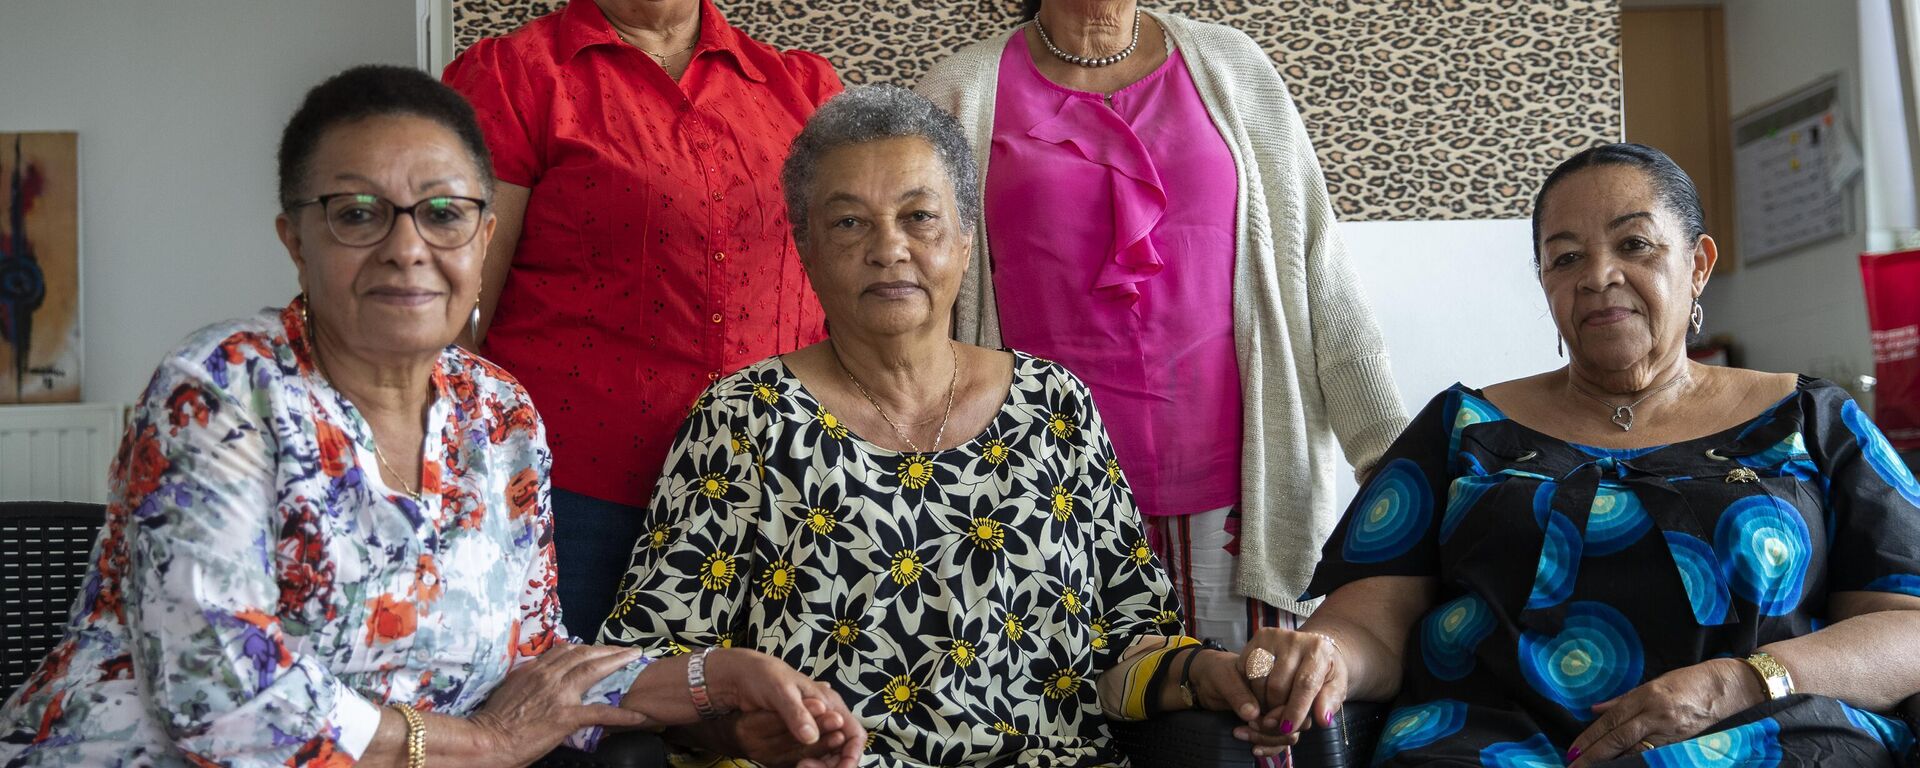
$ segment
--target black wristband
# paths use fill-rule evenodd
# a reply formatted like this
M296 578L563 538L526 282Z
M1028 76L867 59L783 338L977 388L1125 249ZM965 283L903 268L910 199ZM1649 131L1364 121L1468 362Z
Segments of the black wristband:
M1191 682L1190 673L1193 662L1200 655L1200 651L1218 651L1231 653L1231 651L1221 644L1211 639L1201 639L1198 650L1190 656L1182 674L1182 684L1186 685Z
M1158 667L1150 677L1147 686L1149 693L1144 700L1144 713L1148 719L1163 713L1162 698L1167 680L1171 677L1171 670L1181 654L1198 650L1199 646L1189 646L1181 647L1168 652Z
M1200 646L1189 646L1195 650L1187 658L1181 674L1181 686L1188 686L1191 681L1191 668L1194 662L1202 652L1210 650L1226 650L1222 646L1210 640L1204 640Z

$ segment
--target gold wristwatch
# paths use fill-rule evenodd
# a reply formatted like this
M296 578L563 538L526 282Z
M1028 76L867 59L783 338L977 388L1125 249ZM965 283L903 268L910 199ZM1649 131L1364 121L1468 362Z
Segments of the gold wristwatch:
M1768 653L1756 651L1743 660L1761 677L1768 699L1779 699L1794 694L1794 686L1790 673L1780 662Z

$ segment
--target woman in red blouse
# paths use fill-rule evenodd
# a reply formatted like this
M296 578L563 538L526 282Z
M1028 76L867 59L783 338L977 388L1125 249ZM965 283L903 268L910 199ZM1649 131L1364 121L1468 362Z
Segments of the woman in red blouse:
M842 89L829 63L815 54L775 49L728 25L711 0L576 0L507 36L478 42L448 67L443 79L473 102L493 155L499 234L488 254L478 311L481 351L524 383L547 422L554 456L553 492L560 595L567 626L590 632L604 621L638 532L639 521L679 422L699 391L728 372L824 339L823 316L796 257L777 179L787 146L816 107Z

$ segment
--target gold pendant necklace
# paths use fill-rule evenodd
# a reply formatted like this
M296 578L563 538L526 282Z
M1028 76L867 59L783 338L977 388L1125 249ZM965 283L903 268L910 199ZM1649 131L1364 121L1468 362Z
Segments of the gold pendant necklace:
M908 445L916 456L926 454L911 438L885 411L874 397L853 374L840 355L835 344L830 337L829 346L837 363L848 379L890 427L896 436ZM957 385L957 350L950 340L948 344L952 361L952 372L950 379L946 405L932 446L937 449L942 442L954 402Z
M330 383L330 377L326 372L317 351L314 328L311 323L307 306L303 297L301 310L303 329L303 340L315 370ZM401 486L403 493L417 504L423 503L423 495L407 482L405 475L394 469L388 461L379 445L377 435L369 435L378 462ZM371 434L371 423L368 430Z
M695 35L692 43L682 50L668 54L657 54L640 45L630 37L603 11L603 17L607 19L610 27L622 42L648 55L656 60L664 67L670 59L680 56L694 49L699 44L699 34ZM680 26L666 31L669 37L679 34ZM698 22L698 12L691 21Z
M635 42L624 33L616 28L616 34L623 42L655 59L664 67L670 59L676 58L694 49L698 44L698 37L686 48L670 54L658 54L646 49Z

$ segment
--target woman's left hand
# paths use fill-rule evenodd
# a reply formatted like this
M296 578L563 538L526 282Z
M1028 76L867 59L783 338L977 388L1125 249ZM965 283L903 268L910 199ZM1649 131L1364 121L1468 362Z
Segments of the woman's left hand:
M1569 768L1584 768L1589 765L1694 738L1714 724L1765 700L1759 691L1757 678L1744 662L1736 659L1714 659L1669 672L1620 696L1592 707L1600 717L1575 740L1567 756L1573 760Z
M848 752L856 741L863 746L867 734L850 712L837 692L825 683L814 683L821 696L805 700L805 705L821 729L821 737L812 744L803 744L795 739L781 713L768 711L740 713L731 716L731 740L738 756L766 766L801 768L834 768L842 757L858 757L859 751Z

